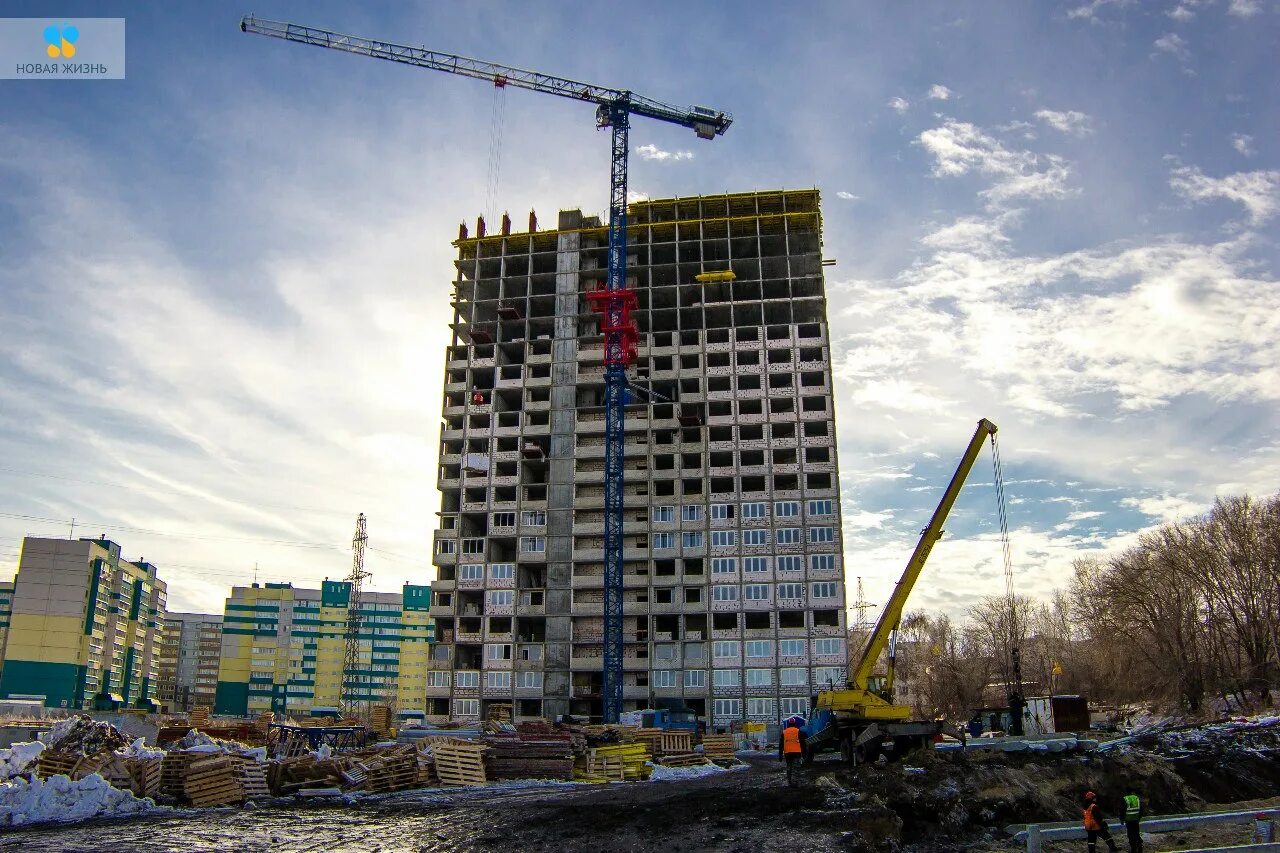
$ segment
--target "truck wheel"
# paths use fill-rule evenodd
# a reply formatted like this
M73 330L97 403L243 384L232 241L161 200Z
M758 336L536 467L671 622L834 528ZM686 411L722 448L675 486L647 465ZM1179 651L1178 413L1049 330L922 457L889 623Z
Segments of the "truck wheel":
M857 750L854 744L851 734L847 734L841 738L840 749L843 758L846 763L852 766L856 766L858 759Z

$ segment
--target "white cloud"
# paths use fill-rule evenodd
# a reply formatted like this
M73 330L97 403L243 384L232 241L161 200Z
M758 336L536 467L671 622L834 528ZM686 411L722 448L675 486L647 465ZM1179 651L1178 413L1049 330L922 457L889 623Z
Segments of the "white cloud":
M1046 109L1042 109L1035 112L1035 117L1056 130L1070 135L1083 136L1092 133L1091 118L1083 112L1069 110L1060 112Z
M1206 5L1207 0L1181 0L1175 8L1167 12L1168 16L1180 22L1186 22L1192 20L1196 15L1199 7Z
M1076 511L1069 514L1066 520L1070 522L1075 522L1102 517L1106 514L1100 511Z
M845 532L872 529L881 529L886 521L893 517L893 513L888 511L874 512L865 510L852 512L846 510L842 514L842 524Z
M1159 523L1165 523L1181 521L1201 515L1209 509L1204 503L1190 499L1188 495L1166 495L1122 498L1120 505L1135 509Z
M1232 0L1227 12L1233 16L1242 17L1250 17L1262 13L1262 8L1260 0Z
M843 190L836 193L837 197L844 200L859 200L861 197Z
M1153 45L1157 51L1167 53L1184 61L1190 58L1190 53L1185 40L1175 33L1165 33L1154 41Z
M927 91L927 98L934 100L949 100L953 95L952 91L945 86L940 84L935 84Z
M1261 223L1275 214L1280 207L1280 170L1271 170L1236 173L1220 178L1207 177L1196 167L1178 167L1173 172L1169 183L1177 193L1193 201L1204 201L1215 198L1224 198L1240 204L1247 210L1251 224Z
M910 105L909 101L901 97L893 97L888 103L889 107L900 114L904 113L909 109Z
M646 201L650 199L649 194L639 191L628 189L627 196L627 202L632 203Z
M1130 4L1133 0L1092 0L1088 3L1068 10L1067 15L1068 19L1076 19L1095 20L1102 9L1108 6L1124 7Z
M1235 150L1242 155L1248 157L1254 156L1256 152L1252 145L1253 139L1252 135L1242 134L1234 134L1232 137L1232 145Z
M921 238L920 242L926 247L937 250L961 251L979 255L989 255L999 251L1002 245L1008 243L1009 239L1004 232L1005 225L1016 219L1016 214L1009 213L997 218L974 216L962 217L947 225L933 231Z
M692 160L695 154L691 151L669 151L663 150L652 144L644 144L635 148L635 152L644 160L662 162Z
M924 131L917 140L934 158L933 174L937 177L952 177L974 172L995 178L994 183L981 194L993 203L1022 198L1030 199L1063 198L1073 193L1066 185L1069 170L1064 160L1056 155L1041 155L1028 151L1011 151L998 140L970 123L947 119L942 126Z

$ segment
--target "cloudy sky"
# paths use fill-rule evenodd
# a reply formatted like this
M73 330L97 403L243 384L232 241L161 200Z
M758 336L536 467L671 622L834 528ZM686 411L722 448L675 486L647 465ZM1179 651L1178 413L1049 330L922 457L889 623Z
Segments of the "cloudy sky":
M901 3L695 4L415 4L277 3L257 14L486 58L735 113L728 135L710 144L679 128L636 121L631 189L653 197L815 185L823 191L828 275L848 569L876 602L888 594L979 416L999 423L1017 579L1021 591L1046 596L1080 553L1122 547L1143 527L1202 511L1219 495L1280 488L1280 295L1276 283L1280 180L1275 50L1280 34L1277 0L1105 0L1003 4L946 2ZM346 573L355 514L368 514L375 587L428 580L444 348L456 224L491 207L552 222L560 207L602 212L607 204L607 141L585 105L513 90L499 97L482 83L243 34L226 4L17 1L6 16L127 16L128 80L0 83L0 578L14 571L22 535L109 534L132 556L159 564L175 610L219 610L228 585L258 578L311 585ZM956 613L1003 585L988 461L973 474L913 603ZM488 202L494 127L501 138L496 198Z

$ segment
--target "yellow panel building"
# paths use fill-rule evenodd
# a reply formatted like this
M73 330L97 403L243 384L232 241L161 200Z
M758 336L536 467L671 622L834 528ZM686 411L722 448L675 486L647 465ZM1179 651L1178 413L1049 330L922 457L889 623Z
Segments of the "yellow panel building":
M160 620L167 602L167 585L158 578L155 565L123 560L120 545L106 539L53 539L26 537L23 541L18 573L11 593L0 680L0 697L42 697L47 706L75 709L155 708Z
M403 715L426 710L427 665L434 636L430 614L430 587L406 584L401 593L364 592L360 614L360 658L357 666L345 671L346 634L349 615L350 585L344 581L324 581L320 590L296 588L284 582L233 588L223 616L222 648L214 710L218 714L249 715L269 711L279 714L322 715L333 713L342 703L343 683L351 684L357 704L386 704L396 706Z

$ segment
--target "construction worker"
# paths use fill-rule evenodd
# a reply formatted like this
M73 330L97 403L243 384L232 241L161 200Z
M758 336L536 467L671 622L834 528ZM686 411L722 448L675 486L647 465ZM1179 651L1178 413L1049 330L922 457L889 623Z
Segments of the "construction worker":
M1095 792L1089 791L1084 794L1083 821L1087 836L1088 853L1096 853L1096 842L1098 837L1103 837L1111 853L1117 853L1118 849L1111 836L1104 816L1098 804Z
M1124 820L1127 832L1130 853L1142 853L1142 841L1140 831L1140 822L1143 812L1140 798L1135 793L1125 795L1125 811Z
M786 763L788 784L793 787L797 786L796 769L797 765L802 761L803 750L802 739L802 732L793 719L789 720L782 732L781 741L782 758Z

